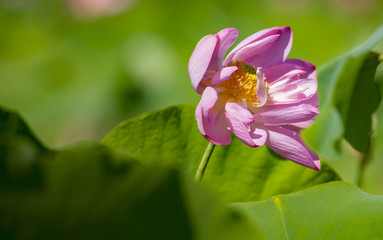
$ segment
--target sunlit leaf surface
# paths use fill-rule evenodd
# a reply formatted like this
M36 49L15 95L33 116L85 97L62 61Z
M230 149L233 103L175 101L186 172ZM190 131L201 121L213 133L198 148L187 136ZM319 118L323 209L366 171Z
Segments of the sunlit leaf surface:
M380 27L370 38L370 39L356 49L333 61L320 68L319 73L319 87L320 105L321 113L313 127L303 132L306 138L309 142L322 156L331 157L337 156L339 151L339 141L344 138L357 150L361 152L367 152L369 147L369 137L372 132L372 116L375 112L381 100L381 94L378 86L375 81L375 75L377 67L379 63L379 54L370 51L373 47L383 40L383 27Z
M86 142L73 145L57 151L48 150L40 144L17 114L1 109L0 124L0 155L0 239L237 239L256 239L256 230L235 211L228 208L198 184L193 183L192 177L179 170L156 165L143 166L134 159L117 153L106 147L96 143Z
M217 146L208 165L203 181L219 193L222 198L229 202L262 200L277 194L293 192L317 184L340 179L336 173L323 162L321 171L317 172L284 159L274 153L265 146L258 148L250 148L234 137L232 143L227 146ZM194 175L204 152L208 144L207 140L202 137L197 127L194 115L196 105L180 105L147 114L125 121L115 128L103 141L106 145L123 150L139 159L144 163L148 163L159 160L164 164L173 163L187 169Z
M383 221L382 216L383 200L383 196L375 196L367 194L351 184L343 182L333 182L316 186L306 190L286 195L276 196L266 201L232 204L233 207L240 210L260 229L265 239L355 239L380 239L383 234Z

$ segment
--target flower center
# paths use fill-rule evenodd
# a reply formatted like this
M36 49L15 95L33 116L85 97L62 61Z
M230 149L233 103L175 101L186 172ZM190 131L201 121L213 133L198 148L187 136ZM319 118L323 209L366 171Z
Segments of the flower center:
M242 101L246 100L249 104L256 105L259 101L257 95L257 69L252 66L247 64L243 62L238 61L229 65L238 67L238 70L232 74L228 82L230 86L228 86L229 91L232 96L241 100Z

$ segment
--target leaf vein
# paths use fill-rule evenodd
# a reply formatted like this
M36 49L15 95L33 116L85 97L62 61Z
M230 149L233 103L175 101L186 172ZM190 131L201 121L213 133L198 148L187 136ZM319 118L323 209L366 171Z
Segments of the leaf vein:
M281 216L281 220L282 224L286 239L288 240L290 239L287 231L287 227L286 227L284 214L282 210L281 198L278 196L274 196L273 199L277 209L278 209L279 212Z

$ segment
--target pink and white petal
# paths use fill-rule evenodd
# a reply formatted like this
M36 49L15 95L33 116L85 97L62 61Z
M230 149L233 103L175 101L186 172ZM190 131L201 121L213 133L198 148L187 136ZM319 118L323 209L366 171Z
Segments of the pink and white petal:
M198 127L202 135L211 142L218 145L228 145L231 141L231 135L228 129L228 124L226 120L223 107L217 107L217 98L211 95L216 95L215 90L210 87L206 88L196 109L196 118Z
M314 94L308 98L301 101L300 103L309 104L318 108L319 108L319 103L318 94L316 93Z
M203 93L200 100L199 105L201 105L201 109L202 113L207 120L211 123L215 122L214 121L214 119L210 118L210 112L212 108L213 108L217 101L218 97L217 93L214 88L210 87L206 87L206 88Z
M287 108L300 105L303 104L308 104L318 109L319 103L317 94L315 94L307 98L301 99L300 101L284 103L275 103L271 102L270 104L270 97L269 100L266 104L261 107L255 109L254 113L262 113L270 111L277 110L275 109Z
M262 71L258 68L256 73L257 77L257 92L256 94L259 101L259 107L264 105L266 103L268 96L268 92L267 88L265 84L265 77Z
M307 128L311 126L314 122L314 118L310 120L301 122L285 125L284 127L295 131L299 131L305 128ZM313 96L309 98L302 101L301 100L301 104L309 104L317 109L319 113L319 103L318 96L319 95L315 94ZM279 106L281 106L280 104Z
M294 123L295 124L284 125L281 127L287 128L285 129L289 129L293 131L299 132L303 129L310 127L314 122L314 119L310 120L302 122Z
M281 63L286 59L292 45L292 32L290 27L286 26L287 27L277 27L260 31L245 39L235 48L230 52L224 62L224 65L226 65L231 61L235 59L240 61L244 61L248 64L258 67L267 67L272 66L276 64Z
M260 113L255 114L254 117L256 123L265 125L270 126L277 126L289 124L294 124L302 122L309 121L315 118L319 113L319 109L311 104L300 104L298 105L278 108Z
M236 66L232 66L228 67L224 67L215 73L212 78L211 83L212 86L215 86L229 79L234 72L238 70L238 67Z
M267 134L266 131L262 131L262 129L253 129L249 126L253 123L252 114L248 110L241 105L237 103L231 103L227 103L225 108L226 112L225 115L230 127L230 129L237 138L247 145L251 147L258 147L264 145Z
M288 81L291 79L298 79L304 77L307 73L308 71L300 66L293 64L286 63L282 63L282 64L275 65L271 67L265 68L262 69L267 79L267 82L271 85L275 84L277 86L282 85L281 81Z
M237 117L226 112L225 116L229 124L231 130L236 137L241 141L247 145L251 147L259 147L265 144L265 142L267 138L267 132L262 130L254 131L252 132L250 127L249 126L245 126L241 120Z
M232 61L234 62L238 61L245 62L253 66L260 67L264 67L268 65L263 64L263 65L259 62L254 62L253 60L259 56L266 54L276 43L277 42L279 37L275 35L272 35L250 44L237 51L233 56ZM273 63L269 63L273 65L275 64Z
M225 111L229 114L235 116L241 120L241 122L247 126L251 125L254 121L254 118L252 113L247 109L240 104L233 102L227 102L225 106Z
M285 63L290 64L292 64L302 67L302 69L306 69L306 71L310 74L315 71L316 71L316 67L312 64L309 62L303 60L295 59L286 59Z
M248 45L247 45L239 50L233 55L231 60L232 62L241 61L245 62L249 64L250 64L249 60L253 58L254 58L254 56L260 55L264 53L270 49L275 43L278 40L279 36L277 35L271 35L254 42ZM258 64L257 67L259 67Z
M315 95L316 95L317 87L316 81L311 81L307 79L302 79L294 81L294 82L275 89L271 85L270 87L269 96L269 100L266 105L284 104L288 104L300 102L306 99L308 99Z
M200 94L201 94L202 89L197 90L200 83L208 69L210 65L218 65L214 62L219 60L215 58L217 54L216 49L218 45L219 41L219 36L215 35L210 35L206 36L199 41L189 61L188 68L189 75L192 83L193 88Z
M237 29L233 28L227 28L218 32L217 34L220 40L219 41L219 45L217 57L220 64L222 63L223 59L224 56L229 47L235 42L239 34L239 32Z
M215 89L211 87L207 87L203 93L201 97L201 99L199 103L203 115L210 124L213 125L215 124L215 121L218 115L225 109L225 105L228 100L229 97L232 97L224 94L219 94L218 96L218 92Z
M196 116L199 130L204 137L212 143L218 145L226 145L230 144L231 140L231 136L230 131L228 128L229 127L225 117L224 111L220 112L217 117L215 122L213 126L204 118L200 112L200 110L197 106L196 112Z
M291 59L287 59L284 63L264 70L266 77L270 87L275 93L271 97L274 103L284 103L295 102L300 99L309 97L315 94L318 88L317 77L315 66L310 63L301 60Z
M320 162L319 158L303 141L298 133L294 131L280 127L267 127L268 134L268 138L266 142L267 146L271 148L275 152L284 157L294 162L317 171L320 170Z
M252 124L250 127L250 136L256 144L258 146L263 146L266 142L268 136L268 132L264 129L260 127L259 128L256 124Z
M286 62L288 64L294 64L303 68L306 70L306 75L302 76L301 79L307 79L308 84L307 82L306 84L310 87L311 91L315 91L316 94L318 88L317 73L316 67L312 64L306 61L295 59L287 59Z

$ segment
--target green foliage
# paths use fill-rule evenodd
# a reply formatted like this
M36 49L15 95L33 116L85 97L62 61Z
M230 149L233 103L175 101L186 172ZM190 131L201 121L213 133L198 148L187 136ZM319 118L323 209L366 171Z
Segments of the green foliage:
M265 146L257 149L248 147L235 138L229 146L217 146L203 179L203 185L195 183L192 179L208 142L199 134L194 115L195 105L179 105L133 118L120 124L103 140L103 144L89 142L79 143L57 150L49 149L37 139L17 113L0 108L0 239L237 239L376 239L383 235L381 213L383 198L366 194L351 184L331 181L339 180L338 176L329 166L322 162L322 169L319 173L283 159ZM380 93L374 81L379 55L370 51L383 37L383 26L360 48L323 67L319 72L320 82L321 114L313 128L305 132L306 136L322 155L337 155L337 146L340 138L345 138L359 152L368 152L371 129L371 117L380 102ZM57 71L51 68L68 62L64 60L55 62L42 72L55 79L58 72L78 75L71 64ZM99 34L90 34L80 31L80 39L93 39ZM62 75L55 84L65 86L68 79ZM214 196L210 190L214 191L225 202L233 204L229 207ZM96 43L89 46L90 52L103 46ZM146 95L135 95L133 90L127 98ZM101 22L104 30L111 25ZM134 84L128 84L122 88L131 86L142 89ZM151 89L156 90L157 86L150 82ZM17 59L23 57L19 55L7 57ZM106 62L104 58L94 61L100 63ZM145 65L140 74L148 71ZM122 98L126 89L120 91ZM79 96L83 97L83 91L79 91ZM91 63L88 69L95 69ZM16 80L14 87L20 87ZM27 83L25 90L30 90Z
M0 108L0 186L6 186L15 188L32 186L41 184L41 177L39 174L40 168L38 160L42 160L48 157L52 153L44 147L35 137L30 131L28 127L22 119L14 112Z
M114 152L110 149L97 143L80 143L55 152L45 149L27 128L26 124L14 113L1 109L0 121L2 141L0 143L1 156L0 189L0 239L167 239L233 239L237 237L244 239L254 239L256 232L236 211L229 209L203 188L193 182L191 177L176 169L162 166L143 166L134 159Z
M156 0L109 0L111 4L99 5L91 5L95 1L83 0L1 0L0 8L0 103L18 109L39 134L43 140L53 146L61 146L76 139L100 139L117 123L133 115L175 104L198 101L198 96L192 90L187 72L187 62L198 40L205 35L217 32L225 27L234 27L240 30L239 41L259 30L276 26L291 26L294 34L294 44L288 58L305 59L317 65L322 64L357 45L383 22L383 2L378 0L369 0L350 3L346 1L318 1L296 0L292 1L274 0L243 0L233 7L233 0L160 1ZM89 18L80 18L68 2L74 2L89 10L97 12L114 3L128 2L126 9L115 15L107 14Z
M336 92L334 96L334 101L337 108L341 115L344 128L344 138L357 150L361 152L367 152L370 140L370 135L372 132L372 114L376 111L381 99L380 91L379 88L375 82L375 73L379 62L377 53L369 52L363 56L363 62L360 64L360 58L355 59L351 59L347 63L348 72L344 73L346 75L341 77L337 83ZM356 77L355 82L350 81L354 75ZM349 85L351 89L349 91L345 91ZM357 71L351 71L355 69Z
M309 189L286 195L275 196L266 201L232 204L233 207L240 210L261 230L261 234L267 239L273 240L276 239L379 239L383 234L383 224L381 211L383 207L383 196L375 196L364 193L354 185L342 182L332 182L313 187Z
M322 163L322 170L317 172L286 160L274 153L265 146L256 149L248 147L234 137L230 145L216 147L204 176L203 182L212 187L226 202L239 202L261 200L266 199L277 194L292 192L318 184L339 179L338 175L324 163ZM208 143L199 132L194 118L195 105L180 105L143 115L126 121L118 126L103 140L104 144L124 151L137 158L144 163L150 163L161 160L163 164L175 164L184 168L195 174L200 161Z
M379 88L375 81L375 75L378 64L380 63L378 54L371 51L373 47L383 40L383 26L374 33L371 38L358 48L326 65L319 70L319 92L321 113L313 127L304 132L306 138L315 149L319 151L320 155L328 157L334 157L338 155L339 149L339 141L343 138L347 140L354 148L360 152L367 152L370 145L370 136L372 132L372 116L375 112L381 100L381 96Z

